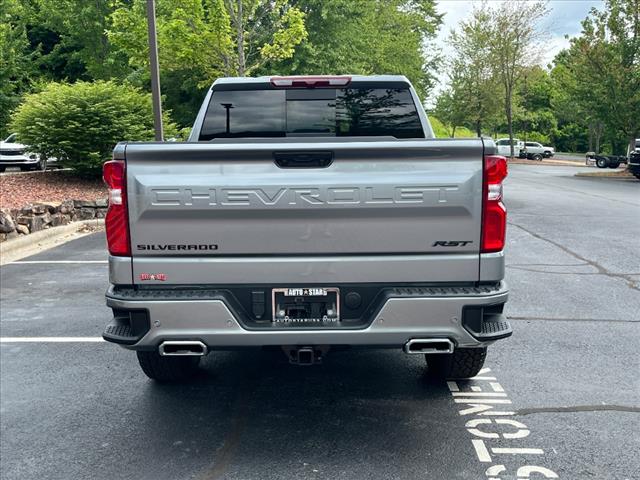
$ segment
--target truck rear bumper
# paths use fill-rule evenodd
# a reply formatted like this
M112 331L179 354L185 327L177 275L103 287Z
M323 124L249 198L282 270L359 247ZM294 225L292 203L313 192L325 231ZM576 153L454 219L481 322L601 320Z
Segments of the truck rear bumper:
M200 341L210 349L229 349L253 346L288 345L351 345L389 347L401 347L412 339L425 337L450 339L458 347L482 346L511 335L511 328L502 313L502 307L507 300L508 290L504 281L494 284L476 287L443 287L389 288L384 300L372 315L370 323L364 328L319 327L315 328L287 328L276 326L259 329L247 328L225 298L214 290L124 290L110 287L106 295L107 305L114 310L114 321L108 325L103 335L105 339L135 350L157 350L162 342L170 340Z

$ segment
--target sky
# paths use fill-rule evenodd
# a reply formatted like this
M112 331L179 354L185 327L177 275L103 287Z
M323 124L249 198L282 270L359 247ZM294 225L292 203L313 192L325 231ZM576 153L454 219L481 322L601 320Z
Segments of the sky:
M586 17L592 7L604 9L604 0L549 0L548 5L550 12L541 23L541 27L548 33L541 59L541 66L549 64L556 54L569 45L569 40L565 39L565 35L574 36L578 35L581 30L580 22ZM445 57L447 53L446 40L451 30L457 26L460 21L466 19L471 13L474 7L483 3L478 0L442 0L437 2L437 12L444 14L442 25L435 44L441 48ZM447 81L446 75L442 74L438 77L441 84L437 87L436 92L441 90ZM500 3L507 0L490 0L486 3L493 4Z

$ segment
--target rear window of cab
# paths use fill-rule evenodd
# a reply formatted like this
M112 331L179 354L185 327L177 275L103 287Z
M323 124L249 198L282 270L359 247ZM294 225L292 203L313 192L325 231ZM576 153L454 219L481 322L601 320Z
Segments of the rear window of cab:
M220 138L237 138L315 136L339 137L344 136L391 136L397 138L425 138L424 131L409 88L351 88L338 88L226 90L212 92L199 139L205 141Z

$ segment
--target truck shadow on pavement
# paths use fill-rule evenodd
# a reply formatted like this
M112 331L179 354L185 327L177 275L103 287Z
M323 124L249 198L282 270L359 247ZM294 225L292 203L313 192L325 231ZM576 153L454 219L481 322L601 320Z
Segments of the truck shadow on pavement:
M248 350L243 352L213 352L204 360L202 371L192 382L179 384L156 384L149 381L142 396L141 429L146 432L147 448L173 456L179 462L189 459L202 466L192 473L197 478L268 478L256 472L270 472L277 477L305 476L320 472L326 476L354 478L365 463L379 475L381 471L412 468L424 473L424 454L447 458L453 435L452 422L459 422L445 383L433 381L426 375L422 356L408 357L399 351L355 351L331 352L322 365L307 367L289 365L282 352Z

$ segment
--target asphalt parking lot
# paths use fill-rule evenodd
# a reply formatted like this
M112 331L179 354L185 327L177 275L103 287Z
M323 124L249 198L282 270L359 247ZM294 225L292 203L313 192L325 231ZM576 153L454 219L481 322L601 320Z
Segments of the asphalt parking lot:
M424 360L393 351L351 351L331 353L321 367L288 366L284 356L258 351L209 354L198 379L187 385L158 385L147 379L138 367L135 355L110 344L94 341L110 318L103 296L108 276L103 234L94 234L0 268L1 293L0 328L0 478L5 479L274 479L278 478L357 479L640 479L640 353L640 181L573 177L577 167L513 165L505 188L509 215L507 280L512 291L507 311L514 329L513 337L490 348L485 371L469 382L434 382L424 375ZM29 337L59 337L33 342Z

